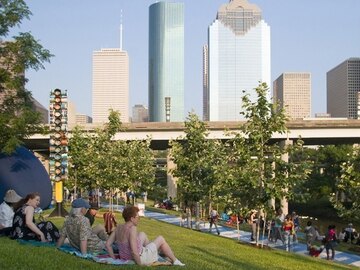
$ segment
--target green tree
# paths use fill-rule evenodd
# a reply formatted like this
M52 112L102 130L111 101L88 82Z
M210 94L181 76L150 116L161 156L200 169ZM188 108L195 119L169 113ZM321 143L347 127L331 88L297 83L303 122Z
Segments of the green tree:
M179 178L177 183L178 187L178 194L181 199L189 203L200 202L205 202L209 203L213 201L216 195L215 190L222 168L222 162L224 159L222 156L223 150L222 143L217 140L211 140L207 139L208 132L204 122L200 121L198 117L193 113L189 113L185 126L184 132L186 136L170 143L172 147L171 152L172 157L176 165L172 172L174 176Z
M28 80L24 76L25 71L31 69L38 70L44 68L43 63L48 62L52 56L48 50L44 49L34 37L29 33L20 33L16 36L13 36L11 40L5 41L12 29L19 26L24 19L29 19L31 13L25 2L21 0L1 0L0 3L0 152L8 153L12 153L16 147L22 144L24 139L33 134L38 133L42 133L46 130L41 124L41 118L40 114L34 111L30 92L26 90L25 85Z
M69 177L71 181L70 187L75 184L75 179L78 186L85 189L104 188L112 193L116 190L126 191L129 188L138 193L151 189L154 178L153 155L150 147L150 139L142 141L128 141L114 140L115 134L122 131L120 116L119 112L110 111L109 122L102 128L97 129L94 133L85 132L79 128L75 128L69 142L69 150L70 162Z
M321 146L317 149L307 149L306 154L312 162L312 172L309 177L308 181L305 182L303 187L307 189L313 199L329 198L329 194L336 192L336 184L340 179L342 174L342 170L341 166L343 163L348 161L350 156L352 152L352 145L328 145L326 146Z
M269 102L267 98L268 86L264 83L260 83L255 90L257 94L257 101L251 101L249 94L245 94L242 99L244 111L242 113L246 121L240 128L240 132L233 134L234 138L227 143L227 155L228 159L225 176L220 187L226 202L239 211L241 215L245 215L252 209L257 209L264 213L272 213L274 209L269 204L270 199L292 198L295 193L294 191L297 184L306 179L308 173L307 164L303 162L299 163L285 162L282 157L291 151L291 147L282 147L278 144L270 141L274 133L278 133L282 134L287 131L286 124L287 119L283 110L276 105ZM292 148L300 148L303 146L299 140Z
M353 151L351 155L349 160L341 164L342 169L342 173L340 178L336 184L336 188L337 192L332 194L331 200L335 208L338 212L340 216L347 219L347 220L360 222L360 150L359 146L354 146Z

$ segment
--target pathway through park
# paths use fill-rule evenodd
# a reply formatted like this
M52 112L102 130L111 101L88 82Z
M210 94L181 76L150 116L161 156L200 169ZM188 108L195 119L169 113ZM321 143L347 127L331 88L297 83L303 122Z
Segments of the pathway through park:
M218 228L220 232L220 236L234 239L238 239L243 242L251 243L255 243L250 240L251 233L249 232L240 230L240 233L235 229L231 227L218 225ZM178 216L171 215L145 210L145 217L147 217L179 226L181 225L181 218ZM351 265L355 266L360 267L360 256L355 254L339 251L336 250L335 257L335 261L345 264ZM301 243L297 243L292 246L291 252L308 256L308 252L305 244ZM284 249L284 245L279 241L276 243L269 242L266 238L263 242L263 245L268 246L272 248L279 249ZM209 222L201 222L199 225L201 231L209 233ZM326 260L326 251L324 250L319 257ZM118 211L122 211L123 206L117 206L113 207ZM211 234L217 235L215 228L214 227ZM103 205L103 207L107 207L107 205ZM262 243L260 239L260 246Z

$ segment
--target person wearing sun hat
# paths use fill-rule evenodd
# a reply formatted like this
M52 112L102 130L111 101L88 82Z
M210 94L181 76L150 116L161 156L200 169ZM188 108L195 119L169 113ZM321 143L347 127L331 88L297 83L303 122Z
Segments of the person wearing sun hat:
M14 205L19 202L22 198L22 197L17 194L15 190L8 190L5 195L3 199L4 201L0 206L0 235L9 235L10 232L13 224L14 210Z
M89 253L97 253L102 252L105 248L105 241L107 240L108 236L103 225L98 225L91 229L91 227L89 219L85 217L86 211L90 208L90 204L85 200L81 198L77 198L72 203L72 208L69 215L66 219L60 234L61 234L60 238L57 243L57 247L62 246L66 238L68 239L71 246L77 249L85 256Z

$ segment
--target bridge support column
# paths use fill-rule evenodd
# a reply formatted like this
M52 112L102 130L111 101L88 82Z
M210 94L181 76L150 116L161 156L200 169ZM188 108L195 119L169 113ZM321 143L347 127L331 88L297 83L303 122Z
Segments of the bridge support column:
M172 175L170 171L170 170L175 168L176 166L176 165L172 160L171 155L171 151L169 148L167 156L167 197L170 198L168 197L176 198L177 194L177 178Z
M288 214L289 212L288 206L288 202L286 198L282 198L280 202L281 209L284 214ZM280 147L284 149L284 148L288 147L288 146L293 144L293 141L288 139L280 142ZM289 160L289 156L287 152L283 154L281 158L282 158L283 161L288 162Z

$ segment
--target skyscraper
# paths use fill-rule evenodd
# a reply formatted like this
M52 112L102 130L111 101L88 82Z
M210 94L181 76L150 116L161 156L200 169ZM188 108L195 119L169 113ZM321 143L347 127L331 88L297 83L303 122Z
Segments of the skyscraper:
M209 121L209 95L208 76L208 45L204 45L203 48L203 121Z
M209 121L229 121L243 119L241 114L243 90L246 90L252 100L256 97L256 93L253 89L258 86L259 81L266 82L270 87L270 28L262 18L262 13L258 6L251 4L246 0L230 0L229 4L223 4L219 9L215 21L210 25L208 30L209 90Z
M327 72L327 112L331 114L331 117L342 117L351 118L355 119L359 117L358 112L358 104L360 104L358 98L358 94L360 91L360 58L349 58L334 68Z
M121 112L121 122L129 122L129 61L127 52L122 50L121 48L108 48L93 52L93 79L92 108L93 122L96 123L107 122L110 109Z
M299 118L307 118L311 116L311 74L306 72L299 73L297 72L287 72L282 74L274 81L273 86L273 95L274 101L279 102L280 106L285 109L287 116L294 119Z
M167 100L169 109L168 114L170 121L184 121L184 7L183 3L163 2L159 2L152 4L149 8L149 121L154 122L162 122L166 121L166 111L165 100Z
M135 104L132 109L132 120L131 122L135 123L148 122L148 109L146 106L139 104Z

